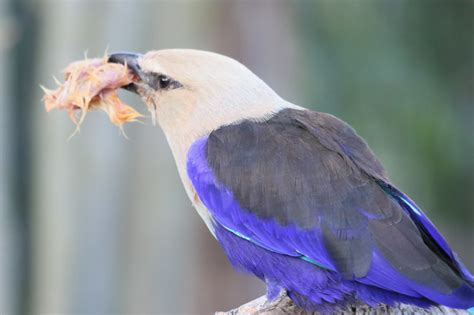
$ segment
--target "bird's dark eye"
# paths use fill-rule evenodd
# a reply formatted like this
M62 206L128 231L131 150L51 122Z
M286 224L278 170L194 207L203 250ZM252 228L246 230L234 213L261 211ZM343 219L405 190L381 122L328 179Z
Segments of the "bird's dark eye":
M157 90L169 90L179 88L183 86L182 84L177 81L174 80L170 77L166 75L154 72L148 72L144 75L145 79L145 81L152 89Z
M171 81L170 78L164 75L159 75L158 78L159 85L161 89L163 89L167 88L170 84Z

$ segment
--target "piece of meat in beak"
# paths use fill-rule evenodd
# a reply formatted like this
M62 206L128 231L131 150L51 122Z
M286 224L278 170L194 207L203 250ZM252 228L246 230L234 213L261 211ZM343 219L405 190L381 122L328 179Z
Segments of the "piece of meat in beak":
M144 74L140 67L138 63L139 58L141 58L142 54L126 52L116 52L118 53L113 53L109 55L107 62L112 63L116 63L126 65L132 72L134 76L133 80L134 82L129 84L121 87L134 93L138 94L138 87L136 83L143 82Z

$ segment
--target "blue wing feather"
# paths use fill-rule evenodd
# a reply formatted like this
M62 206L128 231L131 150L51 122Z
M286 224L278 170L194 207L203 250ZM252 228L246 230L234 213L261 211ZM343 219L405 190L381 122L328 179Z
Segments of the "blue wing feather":
M270 218L263 219L251 212L242 209L236 200L232 191L217 180L207 163L206 150L207 137L194 142L188 153L187 173L200 199L210 212L215 223L237 236L273 253L295 257L332 272L338 272L335 264L324 243L321 228L317 225L310 229L303 229L295 224L282 225ZM381 252L375 248L372 253L372 262L367 274L363 277L353 279L356 283L364 284L370 287L376 287L411 297L430 300L453 307L470 307L474 298L474 289L465 284L449 293L436 291L428 286L416 282L399 273L387 260ZM416 216L421 226L425 227L429 234L435 242L457 265L461 265L445 241L421 211L410 199L387 184L384 188L385 192L400 203L405 211ZM467 278L472 277L464 268L463 272Z
M273 252L294 257L300 257L315 264L331 270L335 269L320 239L317 230L303 232L294 225L290 225L284 227L277 224L272 220L262 220L258 218L253 213L243 211L235 200L232 193L225 187L217 182L207 164L204 153L207 138L202 138L194 143L188 154L187 173L198 194L199 198L211 213L214 220L224 228L238 236L250 241L253 243ZM304 243L304 239L310 240L311 247ZM286 241L281 241L283 237Z
M401 206L410 216L415 223L434 241L433 244L441 249L446 258L445 259L448 264L453 264L456 269L461 273L464 279L474 285L474 278L463 264L458 257L452 250L443 236L439 232L434 225L417 205L413 200L393 186L379 180L379 185L391 196L397 200Z

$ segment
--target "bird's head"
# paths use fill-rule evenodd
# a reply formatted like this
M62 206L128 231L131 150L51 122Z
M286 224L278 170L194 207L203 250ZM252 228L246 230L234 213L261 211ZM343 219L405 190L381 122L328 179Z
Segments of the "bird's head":
M285 102L267 85L246 67L235 60L225 56L209 52L185 49L173 49L169 50L152 51L145 54L122 53L110 54L109 62L127 64L136 76L137 81L126 88L140 95L152 113L165 132L169 140L174 137L190 138L188 142L207 134L218 127L236 122L248 118L263 118L279 110Z

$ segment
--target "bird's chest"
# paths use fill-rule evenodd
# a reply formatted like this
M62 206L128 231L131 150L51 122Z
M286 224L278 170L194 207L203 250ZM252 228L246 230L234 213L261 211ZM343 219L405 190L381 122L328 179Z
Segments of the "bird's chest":
M173 145L170 143L180 177L186 192L186 193L192 204L214 237L215 233L211 215L209 211L200 199L188 176L186 166L189 161L190 156L187 156L187 150L181 147Z
M190 198L194 207L214 237L216 237L215 232L215 228L211 215L209 211L201 201L199 197L193 187L191 185L190 189L192 190Z

